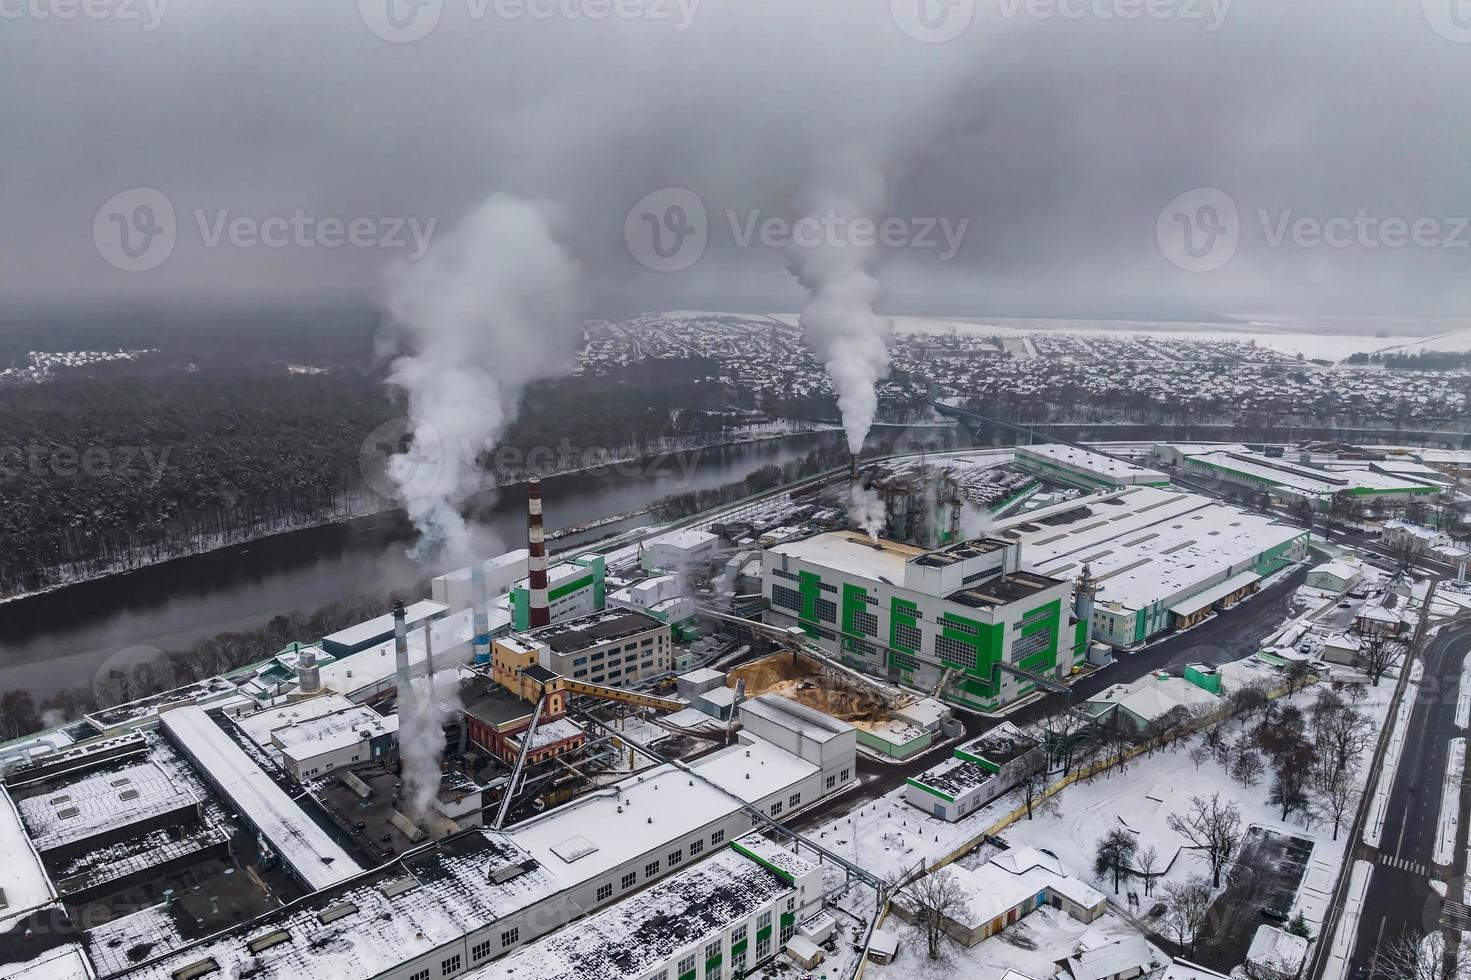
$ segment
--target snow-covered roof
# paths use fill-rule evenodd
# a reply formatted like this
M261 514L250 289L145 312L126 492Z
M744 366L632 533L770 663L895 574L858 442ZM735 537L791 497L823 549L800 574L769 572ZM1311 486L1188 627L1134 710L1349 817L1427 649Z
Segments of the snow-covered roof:
M1312 574L1324 574L1333 576L1346 582L1350 582L1361 576L1361 569L1356 565L1341 559L1336 559L1312 569Z
M759 864L727 849L601 912L468 974L468 980L563 980L567 978L594 978L608 980L642 977L686 949L699 946L790 893L793 888Z
M1177 707L1206 706L1219 704L1219 698L1183 678L1150 674L1133 682L1111 686L1087 701L1087 705L1100 707L1115 702L1148 723L1163 717Z
M159 718L165 730L230 802L257 828L309 888L317 890L339 883L362 871L355 861L320 827L256 763L225 734L203 710L193 705L164 711Z
M16 807L4 785L0 783L0 866L5 869L4 898L0 910L0 931L5 930L14 918L50 903L56 896L36 849L31 842Z
M1205 609L1224 598L1258 581L1261 577L1253 571L1246 570L1202 590L1170 607L1170 611L1179 615L1188 616Z
M394 632L395 625L391 612L345 628L322 638L322 643L346 647L354 647L364 643L370 643ZM447 610L448 605L430 600L421 600L405 606L405 624L410 628Z
M781 567L780 556L785 555L811 564L843 571L859 576L876 579L882 577L896 585L903 585L906 562L926 553L924 549L880 538L876 545L867 535L851 531L833 531L802 540L775 546L768 551L767 567Z
M667 547L686 551L693 550L719 540L718 536L707 531L686 528L670 531L648 540L645 546L652 547Z
M7 964L4 976L9 980L91 980L92 974L79 944L72 943L51 948L22 964Z
M739 810L742 804L723 791L670 765L662 765L582 797L510 829L511 838L550 869L569 886L596 878L666 844ZM690 763L689 768L748 803L763 799L818 772L817 767L761 739L742 732L737 744ZM576 839L589 843L593 849L564 847Z
M102 974L121 974L131 980L172 980L174 972L213 959L221 976L249 976L256 980L298 980L303 977L374 977L462 938L466 934L541 902L560 891L563 884L505 836L478 827L430 844L385 866L296 901L225 932L191 943L183 940L164 906L156 906L105 924L87 934L88 949ZM139 944L155 950L155 958L140 964L129 959L128 951ZM271 937L271 945L252 952L251 941Z
M397 732L399 727L399 717L396 713L385 717L366 707L354 706L346 710L278 728L272 734L273 741L287 757L298 760L339 751L364 741L363 732L370 739Z
M1191 493L1152 487L1135 487L1073 500L999 521L991 536L1020 542L1022 567L1053 578L1076 579L1087 564L1098 586L1097 606L1105 609L1115 602L1128 611L1159 603L1178 601L1214 578L1228 577L1263 553L1305 535L1303 529L1282 524Z
M392 678L397 667L393 640L389 640L321 666L320 675L323 686L329 690L348 695ZM472 610L465 609L434 621L431 627L436 670L467 658L473 634ZM408 631L408 651L411 671L423 675L425 660L423 629ZM510 625L511 617L503 596L489 606L489 625L493 633Z
M1016 452L1019 457L1030 456L1056 464L1077 468L1102 477L1136 483L1158 482L1163 483L1168 482L1169 476L1162 472L1117 459L1092 451L1059 444L1045 444L1018 447Z
M353 708L355 703L340 694L326 693L316 697L233 717L233 721L251 740L263 748L272 745L271 733L279 728Z
M1007 851L988 862L971 871L954 863L935 873L949 875L956 879L966 896L966 907L950 917L968 929L976 929L1033 898L1048 888L1056 891L1085 908L1093 908L1107 901L1105 896L1085 883L1064 874L1058 861L1028 846ZM902 894L896 900L902 904L905 900Z
M1306 938L1288 932L1270 924L1262 924L1255 932L1247 954L1247 961L1282 975L1297 976L1308 954L1309 942Z
M585 735L584 730L566 717L539 724L532 734L530 746L533 751L564 741ZM511 739L519 749L522 740L518 737Z
M109 766L47 792L17 800L16 806L36 848L43 852L87 839L108 831L196 805L200 799L177 783L154 762L142 761Z
M814 871L818 865L759 833L752 833L731 843L733 849L761 863L791 883Z
M740 710L743 715L752 715L793 731L811 740L823 743L855 731L854 727L846 722L778 694L765 694L742 703Z
M1127 936L1103 946L1077 953L1065 960L1059 960L1059 976L1065 972L1075 980L1101 980L1142 967L1145 973L1149 972L1149 964L1158 958L1153 948L1142 936Z

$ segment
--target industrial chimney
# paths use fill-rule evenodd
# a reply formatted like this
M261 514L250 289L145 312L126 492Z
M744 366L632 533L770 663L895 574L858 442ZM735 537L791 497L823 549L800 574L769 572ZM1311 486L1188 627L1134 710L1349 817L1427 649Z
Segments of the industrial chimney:
M488 589L484 562L477 558L472 564L472 593L474 662L478 665L490 664L491 658L490 633L488 611Z
M395 664L396 681L400 715L405 714L405 707L411 702L413 694L410 679L410 670L406 626L406 614L403 602L397 599L393 606L392 614L394 626Z
M541 479L533 477L528 482L528 546L529 628L533 629L551 624L548 594L548 579L543 522L541 487Z
M857 484L860 479L860 458L858 454L850 452L850 482Z
M432 620L427 618L424 622L424 641L426 665L427 687L429 697L433 699L435 669L433 655L432 626Z

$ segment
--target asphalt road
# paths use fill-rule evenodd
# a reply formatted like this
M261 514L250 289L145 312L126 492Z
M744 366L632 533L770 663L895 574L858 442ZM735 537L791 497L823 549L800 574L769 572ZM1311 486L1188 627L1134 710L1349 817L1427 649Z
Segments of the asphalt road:
M1432 876L1445 881L1465 873L1466 801L1461 799L1461 817L1452 867L1433 865L1442 799L1442 779L1446 770L1449 739L1465 734L1455 727L1457 693L1462 661L1471 648L1471 623L1448 628L1428 643L1424 651L1424 679L1412 713L1401 760L1394 777L1379 848L1358 844L1356 857L1375 864L1364 903L1352 959L1355 967L1373 964L1377 949L1406 933L1420 935L1446 922L1468 929L1465 914L1455 905L1447 907L1430 885Z

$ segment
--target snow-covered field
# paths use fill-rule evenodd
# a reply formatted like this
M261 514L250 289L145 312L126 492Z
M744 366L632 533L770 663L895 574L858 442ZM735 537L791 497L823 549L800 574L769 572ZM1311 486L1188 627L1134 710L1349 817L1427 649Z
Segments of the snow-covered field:
M1044 906L998 935L967 949L952 943L942 947L941 959L929 960L923 933L892 916L884 926L899 933L901 954L888 966L871 966L865 976L889 978L893 980L955 980L959 978L979 978L999 980L1009 968L1032 978L1050 978L1056 971L1055 961L1069 957L1087 932L1109 942L1138 934L1128 922L1113 913L1107 913L1091 924L1082 923L1059 910ZM1161 967L1170 961L1168 956L1156 950Z

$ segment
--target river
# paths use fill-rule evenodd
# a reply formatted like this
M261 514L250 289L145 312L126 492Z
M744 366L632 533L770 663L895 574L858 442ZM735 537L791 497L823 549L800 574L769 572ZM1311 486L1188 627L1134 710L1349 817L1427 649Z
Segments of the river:
M134 663L141 647L175 651L219 632L252 627L291 610L309 611L356 592L387 590L445 570L421 567L405 555L416 534L401 513L387 513L350 522L297 531L99 579L0 605L0 689L27 688L39 700L61 689L90 683L109 662ZM841 432L829 431L679 453L615 466L604 471L545 478L545 522L549 530L637 510L673 493L713 488L739 480L759 467L786 462L840 442ZM505 549L525 546L525 502L521 487L511 487L476 515L488 541L500 541ZM600 527L582 537L587 541L648 522L647 516ZM552 543L559 550L577 544L577 535Z

